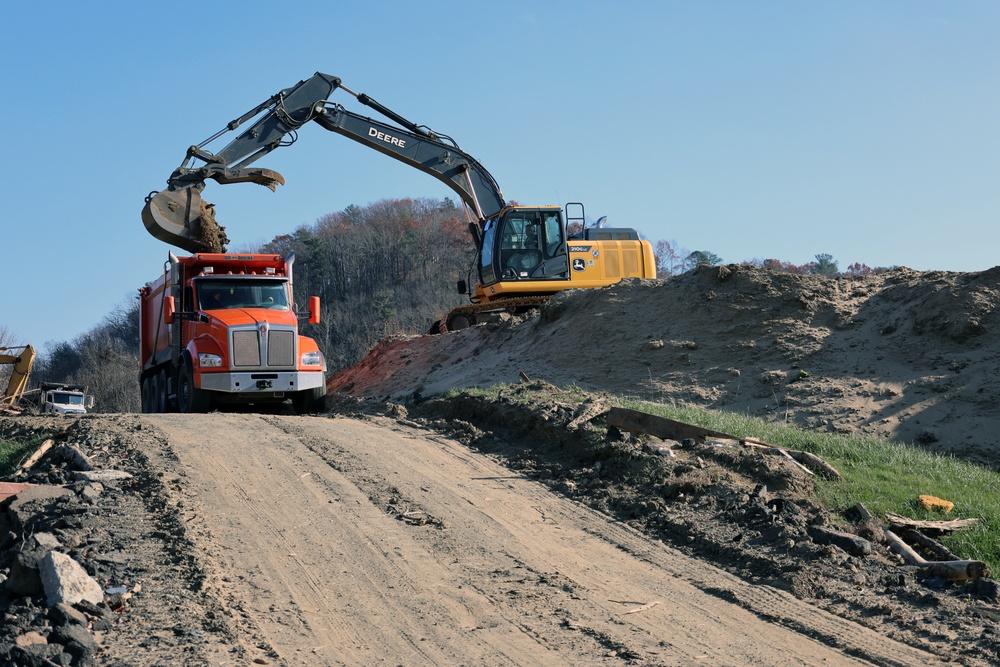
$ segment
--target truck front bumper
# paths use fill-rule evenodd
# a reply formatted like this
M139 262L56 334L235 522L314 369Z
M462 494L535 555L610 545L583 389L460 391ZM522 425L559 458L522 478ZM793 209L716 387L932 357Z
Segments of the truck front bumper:
M201 373L200 378L200 388L204 390L244 394L266 393L272 395L318 388L323 386L325 373L319 372L306 372L290 371L282 372L261 371L257 372L241 372Z

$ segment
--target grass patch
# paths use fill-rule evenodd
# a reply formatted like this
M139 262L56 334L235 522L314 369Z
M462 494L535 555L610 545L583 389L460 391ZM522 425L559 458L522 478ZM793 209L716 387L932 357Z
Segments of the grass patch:
M502 394L517 404L528 404L536 402L538 398L536 394L522 391L513 391L517 389L523 389L524 385L505 383L501 383L486 387L473 387L461 389L451 389L443 395L447 398L453 398L461 394L465 394L496 401ZM578 404L582 403L592 394L574 385L558 388L549 396L554 400Z
M843 511L860 502L877 517L891 512L915 519L954 519L975 517L981 519L973 528L957 532L940 541L962 558L985 561L993 572L1000 572L1000 473L988 468L893 441L874 438L805 431L749 416L643 402L623 401L623 406L737 436L757 439L776 446L810 452L824 459L845 477L842 481L819 479L817 486L818 500L833 510ZM917 501L920 494L933 495L953 502L956 508L948 515L923 509Z
M741 414L635 400L617 397L621 406L741 437L753 438L775 446L811 452L825 460L844 476L842 482L817 477L817 501L836 512L845 511L860 502L874 515L884 517L888 511L911 518L929 520L975 518L981 520L973 527L939 540L961 558L985 561L993 572L1000 572L1000 473L953 457L934 454L917 447L883 439L808 431ZM500 384L491 387L454 390L445 395L453 397L462 392L495 401L500 395L523 404L535 403L539 398L536 393L513 391L520 385ZM946 515L923 509L917 501L920 494L933 495L955 503L954 511ZM571 404L580 404L590 395L577 386L556 389L548 398Z
M49 437L46 433L29 437L6 440L0 440L0 478L6 478L13 474L19 465Z

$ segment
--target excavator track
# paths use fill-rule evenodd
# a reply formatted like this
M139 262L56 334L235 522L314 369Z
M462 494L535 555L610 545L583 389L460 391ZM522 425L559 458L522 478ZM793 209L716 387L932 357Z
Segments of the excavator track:
M443 333L457 331L485 322L494 316L504 313L513 314L522 313L534 308L539 308L550 300L552 296L538 296L534 297L524 297L508 298L491 302L457 307L450 312L444 320L436 322L429 333Z

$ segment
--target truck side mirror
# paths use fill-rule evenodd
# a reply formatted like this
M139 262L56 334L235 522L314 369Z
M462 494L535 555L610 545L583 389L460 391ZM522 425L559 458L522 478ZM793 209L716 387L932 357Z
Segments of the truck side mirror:
M163 320L165 325L173 325L175 318L175 296L165 296L163 304Z
M88 409L92 409L94 406L95 401L95 397L92 395L88 395L86 399L86 406L84 406Z
M467 294L467 285L465 280L459 280L457 283L457 290L459 294Z
M309 317L308 322L315 325L320 323L320 298L317 296L313 296L309 298Z

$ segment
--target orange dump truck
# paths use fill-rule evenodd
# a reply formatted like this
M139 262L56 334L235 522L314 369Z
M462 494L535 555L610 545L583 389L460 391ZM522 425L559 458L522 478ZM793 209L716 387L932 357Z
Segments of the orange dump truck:
M207 253L181 257L170 254L162 275L140 291L140 377L143 412L205 412L222 405L272 406L290 399L297 413L320 411L326 402L326 364L315 340L300 334L293 296L293 256ZM319 323L319 297L310 297L308 320L313 325Z

